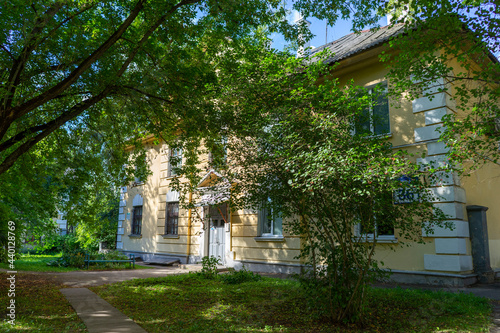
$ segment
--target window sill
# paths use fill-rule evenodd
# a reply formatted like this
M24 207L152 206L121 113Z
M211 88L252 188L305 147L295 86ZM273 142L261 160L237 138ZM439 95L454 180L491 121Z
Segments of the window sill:
M381 138L379 139L388 138L392 138L393 135L392 132L387 133L374 135L370 135L366 137L368 138Z
M163 239L179 239L179 235L168 234L165 234L161 235Z
M361 237L358 239L360 243L361 242L366 242L371 243L375 242L378 244L394 244L398 243L398 239L396 237L392 236L381 236L383 237L378 237L375 239L372 237Z
M129 234L128 237L130 238L134 238L138 239L142 238L142 234Z
M282 236L259 236L253 238L258 242L285 242L285 238Z

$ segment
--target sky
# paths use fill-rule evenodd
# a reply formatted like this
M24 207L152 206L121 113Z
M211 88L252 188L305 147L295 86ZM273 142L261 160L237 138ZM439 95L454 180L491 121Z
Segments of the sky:
M326 26L326 20L319 20L309 16L307 19L311 24L310 29L315 36L310 42L310 47L318 47L352 33L351 29L352 27L351 22L347 20L338 20L335 26ZM272 37L273 40L272 47L276 49L281 50L285 47L286 43L282 36L278 34L273 34ZM300 15L297 11L293 10L289 17L289 22L294 23L300 19ZM387 25L387 19L384 18L379 21L379 25L383 26Z

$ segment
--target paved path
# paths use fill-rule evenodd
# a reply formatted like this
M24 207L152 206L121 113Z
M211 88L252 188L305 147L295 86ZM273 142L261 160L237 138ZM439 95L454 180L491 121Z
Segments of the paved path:
M78 315L86 325L89 333L145 333L147 332L129 318L108 303L93 292L86 288L65 288L60 290L67 299Z
M464 293L473 294L477 296L488 298L492 300L500 301L500 282L496 282L491 284L487 284L475 285L467 287L448 287L438 286L422 285L404 284L400 285L392 284L375 284L376 287L389 288L393 288L397 286L404 288L432 290L441 290L449 292L458 293Z
M146 269L125 270L113 271L83 271L59 273L46 273L48 278L61 283L69 288L60 289L68 301L85 324L89 333L146 333L146 331L129 318L89 289L82 287L95 286L140 278L157 277L178 274L183 274L193 271L197 271L201 269L201 265L184 265L180 266L150 266L156 268Z
M86 272L82 271L59 273L52 273L55 280L69 287L84 287L115 283L133 279L140 279L152 277L161 277L169 275L185 274L191 271L197 271L201 269L201 265L183 265L181 266L151 266L156 268L150 269L119 270L117 271L92 271Z
M144 329L96 294L85 287L114 283L134 279L138 279L153 277L161 277L169 275L181 274L185 274L192 271L197 271L201 269L202 265L160 266L154 266L150 269L121 270L115 271L82 271L55 273L53 272L21 272L21 274L35 274L44 276L45 278L64 285L68 288L59 289L85 324L89 333L147 333Z
M62 272L26 272L28 271L18 272L21 274L36 274L69 287L82 287L97 286L105 284L109 284L134 279L140 279L152 277L161 277L169 275L185 274L189 272L201 270L202 266L200 265L163 266L155 266L151 265L152 269L130 269L110 271L84 271ZM8 270L0 269L0 271L6 271Z

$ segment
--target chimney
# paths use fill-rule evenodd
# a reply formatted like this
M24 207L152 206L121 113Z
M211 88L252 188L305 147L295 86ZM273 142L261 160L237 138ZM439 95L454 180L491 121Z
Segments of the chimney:
M307 49L310 47L310 42L308 41L301 46L300 45L297 51L297 58L300 57L304 57ZM296 21L296 24L300 25L305 24L308 30L310 28L311 22L301 17ZM304 41L304 37L302 34L298 36L299 42L303 42Z

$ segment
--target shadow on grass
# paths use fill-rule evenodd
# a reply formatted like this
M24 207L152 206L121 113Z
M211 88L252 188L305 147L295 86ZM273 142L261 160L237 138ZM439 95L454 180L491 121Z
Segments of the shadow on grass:
M38 275L26 274L16 274L15 289L15 296L10 298L7 292L0 293L0 303L2 306L0 313L2 320L0 323L0 332L22 332L26 331L47 332L87 332L84 324L77 315L66 299L58 290L63 286L50 279ZM15 327L3 320L6 316L4 305L9 303L11 298L15 300ZM0 290L6 291L10 288L7 278L9 275L5 273L0 273Z
M90 288L149 332L251 332L255 331L274 332L435 332L445 330L454 331L487 332L490 309L487 301L471 295L456 295L443 292L396 290L368 290L364 327L331 323L315 315L317 309L308 306L301 288L296 281L267 278L257 282L251 282L234 285L225 285L221 281L204 279L194 274L136 280Z

